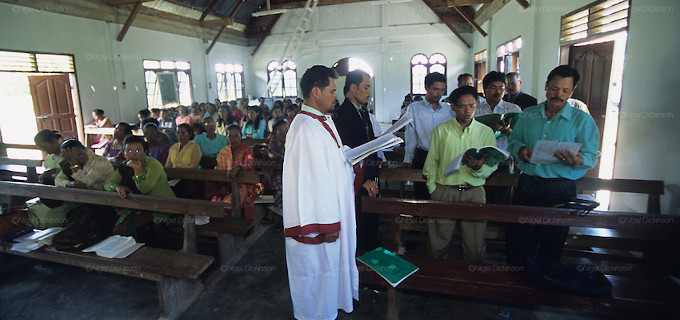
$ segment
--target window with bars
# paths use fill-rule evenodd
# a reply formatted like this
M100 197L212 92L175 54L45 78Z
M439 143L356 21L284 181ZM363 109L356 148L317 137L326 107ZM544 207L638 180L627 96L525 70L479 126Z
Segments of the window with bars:
M497 71L505 73L516 72L520 72L520 51L522 47L522 41L521 37L511 40L497 47Z
M69 73L74 73L75 71L73 55L52 54L30 53L24 52L0 51L0 71L19 72L31 72L50 73L54 72Z
M297 84L297 65L291 60L286 60L281 64L277 61L272 61L267 65L268 83L269 83L274 79L278 78L276 87L274 89L272 95L276 97L298 97Z
M147 103L149 108L173 107L179 105L191 105L193 101L192 97L191 78L191 66L189 62L181 61L157 60L143 60L143 64L147 94Z
M483 86L482 81L486 74L487 62L487 54L488 54L487 50L482 50L484 51L479 52L474 55L474 76L476 80L476 87L478 92L483 92Z
M219 63L215 65L215 69L217 78L217 87L219 100L224 101L230 101L240 99L244 97L245 91L243 78L244 68L242 64L221 64Z
M425 77L428 73L437 72L447 75L446 68L447 61L444 55L440 53L434 53L429 58L424 54L420 53L413 56L410 62L411 78L411 94L426 94L425 87Z
M578 41L585 40L628 29L629 10L630 4L629 0L600 0L568 14L561 18L560 41L563 44L572 43Z

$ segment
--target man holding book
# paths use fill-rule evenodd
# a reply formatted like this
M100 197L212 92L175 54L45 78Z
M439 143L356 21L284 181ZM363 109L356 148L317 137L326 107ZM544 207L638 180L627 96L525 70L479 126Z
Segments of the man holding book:
M370 90L371 84L369 74L361 70L354 70L347 74L343 92L345 96L344 102L336 108L333 118L340 136L341 144L354 148L375 139L375 132L368 111L361 107L367 103L370 97ZM376 182L381 162L377 154L373 153L353 167L355 174L354 186L356 197L356 204L358 236L358 250L372 250L379 246L378 237L379 216L375 214L361 213L361 196L368 196L374 197L379 193L379 188Z
M491 71L482 79L484 92L486 100L478 105L475 116L481 116L493 113L495 114L522 113L521 108L515 104L502 100L507 82L505 74L500 72ZM496 204L510 204L511 192L511 187L504 187L495 186L491 187L485 187L487 203ZM507 152L508 142L508 136L513 131L510 125L511 119L507 119L495 124L492 129L501 133L497 136L496 143L499 148ZM500 164L496 172L501 173L512 173L512 161L505 161Z
M592 117L586 113L571 106L568 101L580 79L579 71L567 65L562 65L550 71L545 87L547 100L542 104L525 109L521 115L509 140L509 150L514 157L519 160L517 166L522 172L512 203L518 205L549 207L564 203L577 195L575 180L584 176L587 171L595 166L599 152L599 131ZM515 265L525 265L537 258L552 261L559 261L569 228L558 226L535 226L524 224L514 224L509 226L507 243L508 263ZM532 154L537 151L536 146L540 140L548 142L564 142L581 144L579 151L575 153L565 149L554 152L552 163L535 164Z
M454 114L446 103L440 102L441 98L446 92L447 80L445 75L437 72L426 74L425 81L425 85L426 95L424 100L420 101L414 101L409 107L407 112L411 114L413 122L406 126L405 135L405 154L403 162L403 167L417 169L422 169L429 150L431 133L436 126L442 123L453 119ZM417 181L414 185L414 193L416 199L429 199L429 193L425 184Z
M483 186L487 177L496 170L497 164L486 163L488 155L476 156L464 155L459 169L447 176L445 172L448 164L471 148L477 148L485 146L496 146L496 139L491 128L474 120L474 116L477 105L477 92L473 87L463 86L453 91L448 99L452 109L455 113L455 118L439 125L433 129L429 147L429 151L424 165L423 174L427 179L427 186L432 200L458 202L485 203L485 192ZM460 220L460 232L464 259L468 261L482 261L485 253L485 239L486 221L472 221ZM436 258L446 258L450 242L456 223L454 219L453 221L438 221L428 223L429 247L431 255Z
M334 79L338 76L333 70L324 66L314 66L306 71L300 82L305 104L292 122L286 138L283 172L283 215L287 269L295 319L336 319L339 309L349 312L353 312L353 299L358 300L358 270L356 264L356 229L352 166L348 162L333 120L325 114L331 111L336 97Z

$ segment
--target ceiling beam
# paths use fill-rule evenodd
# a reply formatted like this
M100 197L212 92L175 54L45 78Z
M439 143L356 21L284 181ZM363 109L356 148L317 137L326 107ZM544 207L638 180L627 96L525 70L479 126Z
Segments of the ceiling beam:
M527 9L530 5L528 2L529 1L523 0L516 0L519 4L519 5L523 7L523 9Z
M459 39L467 48L471 48L471 45L463 38L461 34L457 32L457 30L448 24L445 25L459 38Z
M439 19L451 30L466 47L471 48L471 46L449 23L452 23L450 22L445 22L448 20L454 19L454 17L452 16L447 15L445 16L443 15L432 7L428 2L424 2Z
M454 6L454 9L468 21L480 34L485 37L487 36L487 33L474 21L474 17L469 16L467 13L458 6Z
M279 3L275 4L271 4L271 10L276 9L291 9L304 8L306 4L306 1L294 1L296 2ZM366 2L376 1L374 0L320 0L316 6L323 6L343 4Z
M144 1L138 1L135 5L128 18L117 38L118 41L121 42L126 34L128 30L138 13L141 8Z
M244 2L244 5L248 6L257 10L261 9L259 7L259 6L256 5L248 2Z
M116 6L130 4L135 4L141 2L148 2L153 0L107 0L107 4L112 6Z
M203 12L199 20L200 22L204 21L207 16L215 7L218 4L219 0L214 0L212 4Z
M449 7L458 6L468 6L478 4L485 4L490 3L494 0L447 0L448 4Z
M476 11L475 18L475 22L480 25L484 24L488 20L497 12L502 8L509 2L513 0L493 0L493 2L484 5Z
M212 49L216 43L222 33L225 31L229 24L224 24L218 32L214 39L206 51L206 55L209 54ZM227 19L231 19L231 20L233 24L233 19L236 14L245 1L246 0L239 0L238 4L236 5L229 18ZM204 21L202 22L206 22L208 21Z
M208 27L219 26L230 25L234 24L234 19L232 18L224 18L220 19L208 20L200 21L200 25L203 27Z

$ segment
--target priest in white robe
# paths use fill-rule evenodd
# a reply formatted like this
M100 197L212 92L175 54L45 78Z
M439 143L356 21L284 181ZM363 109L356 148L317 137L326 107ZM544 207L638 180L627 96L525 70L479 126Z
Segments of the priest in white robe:
M339 135L331 118L324 114L332 110L336 98L335 71L323 66L314 66L306 71L300 82L305 104L291 124L286 140L283 174L283 213L286 255L290 289L295 319L336 319L339 308L349 313L353 311L353 299L358 300L358 270L356 264L356 230L353 182L354 178L352 167L346 158Z

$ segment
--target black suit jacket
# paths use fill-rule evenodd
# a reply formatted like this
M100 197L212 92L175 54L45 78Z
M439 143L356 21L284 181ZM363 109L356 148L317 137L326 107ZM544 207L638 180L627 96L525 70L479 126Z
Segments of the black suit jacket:
M375 138L372 125L369 121L368 136L364 127L361 117L352 103L346 98L343 103L336 108L333 119L343 144L353 148L372 140ZM364 179L362 183L368 180L378 177L379 161L376 153L375 153L364 159Z
M514 100L510 100L509 95L507 92L503 98L504 101L516 104L517 105L523 110L529 107L537 105L537 99L525 93L520 91L518 95L516 96Z

